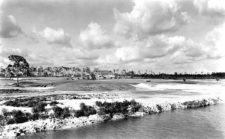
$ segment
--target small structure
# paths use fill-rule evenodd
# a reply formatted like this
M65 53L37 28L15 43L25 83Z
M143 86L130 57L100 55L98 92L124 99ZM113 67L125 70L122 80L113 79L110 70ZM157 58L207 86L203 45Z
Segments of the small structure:
M115 79L115 75L111 72L113 71L103 70L96 70L98 71L94 71L94 73L96 77L96 79Z

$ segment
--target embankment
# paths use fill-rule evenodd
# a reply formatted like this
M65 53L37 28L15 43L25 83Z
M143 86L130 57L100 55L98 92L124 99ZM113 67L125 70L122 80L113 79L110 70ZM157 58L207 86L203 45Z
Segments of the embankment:
M140 101L125 101L117 102L119 101L113 102L112 100L109 102L103 102L99 101L94 104L96 105L92 107L96 109L96 114L92 114L87 116L83 116L79 117L72 115L66 118L57 118L53 117L45 119L31 120L27 122L19 124L12 124L1 127L0 132L0 138L14 137L29 134L50 130L58 130L85 126L102 122L110 120L115 120L127 118L132 117L141 117L145 115L157 114L166 111L173 111L177 109L192 109L204 107L217 104L222 101L217 97L207 97L209 98L180 101L175 102L171 103L168 102L164 103L158 103L160 104L155 103L150 105L144 104ZM83 105L81 109L85 109Z

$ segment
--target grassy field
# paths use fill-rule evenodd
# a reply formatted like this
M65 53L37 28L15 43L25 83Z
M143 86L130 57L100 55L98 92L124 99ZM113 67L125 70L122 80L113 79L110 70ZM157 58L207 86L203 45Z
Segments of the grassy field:
M147 79L122 79L102 80L73 80L69 78L63 77L36 77L34 78L24 78L20 81L20 85L24 87L21 88L32 87L30 88L40 87L45 88L49 87L53 87L54 88L50 90L57 91L122 91L135 90L135 87L131 86L131 84L133 85L141 83L146 83ZM170 83L181 84L195 84L204 83L202 79L201 81L195 80L186 80L188 81L184 82L181 80L175 80L151 79L150 84ZM1 81L0 85L3 86L4 82L8 82L9 89L10 87L11 86L15 86L16 81L11 80L7 79L1 79L0 81ZM19 89L21 89L20 88L16 88Z
M39 87L43 88L52 87L54 88L49 90L53 91L120 91L133 90L136 88L130 85L131 84L137 84L143 82L145 82L145 80L130 79L110 80L74 80L68 79L64 77L42 77L40 78L25 78L21 80L20 79L20 84L22 87L16 89L32 88ZM10 82L7 84L8 88L12 87L12 90L15 85L13 85L17 82L7 79L1 79L1 83L5 83ZM3 84L0 85L4 86L3 85Z

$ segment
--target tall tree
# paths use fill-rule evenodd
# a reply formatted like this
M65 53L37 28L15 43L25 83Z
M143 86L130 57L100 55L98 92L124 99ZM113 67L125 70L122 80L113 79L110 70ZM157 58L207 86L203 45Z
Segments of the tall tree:
M7 58L15 63L12 64L14 65L8 65L7 69L9 72L11 77L13 75L15 77L17 77L17 86L19 86L19 82L18 78L21 76L28 76L29 74L29 65L25 58L21 57L23 56L13 55L11 55Z

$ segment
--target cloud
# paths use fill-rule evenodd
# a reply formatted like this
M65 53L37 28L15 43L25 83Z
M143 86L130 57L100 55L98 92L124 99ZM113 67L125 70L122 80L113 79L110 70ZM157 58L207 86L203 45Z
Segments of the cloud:
M223 23L225 19L225 11L224 0L165 0L133 0L134 6L130 12L121 12L116 9L114 10L114 14L116 22L114 29L115 32L121 34L128 36L126 37L137 36L140 38L147 37L150 35L167 34L171 34L183 29L189 27L189 29L194 29L191 31L196 31L194 26L199 26L199 28L204 27L203 30L207 30L210 25L215 25Z
M206 48L210 52L208 56L210 58L216 58L225 57L225 46L224 48L225 44L225 23L222 24L216 27L212 30L206 34L205 39L205 46L208 46L208 48ZM210 51L210 49L212 49L215 51Z
M86 29L82 31L81 32L79 36L79 39L82 45L87 48L94 49L109 48L113 46L113 42L110 37L110 36L106 34L106 32L102 29L100 25L96 23L90 23Z
M43 31L37 32L36 30L32 31L39 36L45 39L48 43L53 44L57 44L65 46L71 46L71 39L70 35L65 32L62 28L55 29L49 28L51 27L46 27Z
M133 33L140 36L143 35L153 34L157 34L165 32L174 31L182 25L188 22L189 21L189 17L187 13L183 11L181 11L179 6L177 2L174 0L166 0L168 1L160 0L134 0L134 5L132 11L127 13L121 13L117 10L114 10L114 14L117 22L115 27L115 31L118 32L126 34L132 34Z
M225 9L224 0L194 0L194 4L198 9L199 13L212 16L218 16L222 17L220 16L224 17L225 15Z
M10 38L15 37L22 33L22 31L20 27L17 23L16 20L13 15L7 15L1 14L0 17L1 21L0 19L0 37L3 38Z
M180 45L184 43L184 38L182 37L168 37L164 35L159 35L157 36L147 38L149 39L141 40L128 40L129 43L124 42L124 44L119 44L121 45L118 49L117 47L114 53L110 53L100 57L97 61L97 63L112 63L117 64L121 63L138 62L136 61L142 62L147 59L155 59L163 57L167 55L171 55L172 54L178 49L179 49Z
M145 63L148 61L152 62L156 65L160 65L160 63L167 64L177 64L184 63L182 64L189 63L193 63L198 61L207 60L215 60L221 58L221 55L219 55L218 50L219 49L215 49L215 45L209 45L204 42L206 41L197 42L189 38L187 38L183 36L172 36L160 35L156 35L146 38L146 39L129 40L129 45L126 45L126 43L118 48L112 53L109 53L101 56L95 61L99 64L113 64L136 63Z

